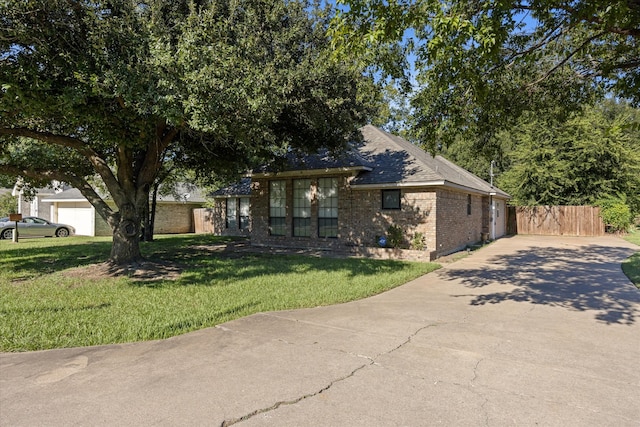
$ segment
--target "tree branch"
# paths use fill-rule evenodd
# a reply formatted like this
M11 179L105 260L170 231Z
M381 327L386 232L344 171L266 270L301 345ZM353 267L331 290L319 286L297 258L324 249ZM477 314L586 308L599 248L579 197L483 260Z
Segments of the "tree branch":
M604 32L600 32L588 38L579 46L571 52L562 60L557 64L545 73L542 77L531 83L527 84L527 87L531 87L536 85L548 78L548 77L565 64L576 54L581 50L589 43L595 39L606 33Z
M166 122L162 121L159 121L156 128L156 140L149 144L149 145L143 164L138 175L138 180L139 184L147 184L151 185L155 179L161 162L162 155L178 134L183 124L173 127L168 132L167 129Z
M564 34L565 34L568 29L563 29L557 33L555 32L559 29L563 27L564 21L550 30L540 41L523 51L513 52L511 56L507 59L507 63L519 56L524 56L537 50L541 48L555 40Z
M31 138L49 144L70 148L75 150L88 159L100 176L114 198L119 197L124 200L124 192L120 184L108 164L96 151L91 148L80 139L68 136L55 134L48 132L37 131L26 128L0 128L0 135L7 135Z
M24 168L14 165L2 164L3 173L14 176L22 176L38 180L51 181L55 180L68 183L78 189L81 193L94 207L100 215L109 225L113 226L114 219L117 215L104 200L85 179L74 174L71 174L56 170L39 169L29 168Z

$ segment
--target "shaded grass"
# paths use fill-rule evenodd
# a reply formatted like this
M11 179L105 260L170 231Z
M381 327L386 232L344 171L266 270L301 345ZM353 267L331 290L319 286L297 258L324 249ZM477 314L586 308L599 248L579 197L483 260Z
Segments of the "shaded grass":
M362 259L337 259L296 256L276 256L264 254L240 254L233 256L196 249L194 245L220 243L229 239L198 235L162 237L154 242L141 244L143 252L148 259L178 262L184 270L176 281L137 282L128 277L106 278L71 277L63 273L69 268L90 265L108 258L110 247L110 238L26 239L18 244L0 240L0 351L21 351L127 342L166 338L259 312L310 307L346 302L370 296L390 289L437 268L438 264Z
M629 258L623 262L622 267L623 272L625 273L632 283L634 283L640 289L640 252L637 252ZM635 232L628 234L625 238L626 240L639 246L640 246L640 230L636 228Z

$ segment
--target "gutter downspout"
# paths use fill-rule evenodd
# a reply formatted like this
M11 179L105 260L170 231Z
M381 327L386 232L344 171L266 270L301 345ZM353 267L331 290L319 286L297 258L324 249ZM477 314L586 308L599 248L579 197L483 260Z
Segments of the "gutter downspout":
M491 223L490 227L491 231L491 240L495 240L495 205L492 193L490 196L490 219ZM493 170L495 162L496 161L492 160L490 166L490 184L493 191L494 189L493 184L493 180L494 174Z

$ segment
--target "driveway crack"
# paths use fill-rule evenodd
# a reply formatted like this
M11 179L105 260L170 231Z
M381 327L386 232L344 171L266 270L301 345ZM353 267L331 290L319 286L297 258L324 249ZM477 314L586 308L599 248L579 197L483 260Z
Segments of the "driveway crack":
M373 359L370 359L368 363L362 365L356 368L346 375L330 382L328 385L315 392L304 395L295 399L275 402L275 404L269 407L256 410L250 413L240 417L227 420L225 420L221 423L221 427L227 427L243 421L245 421L257 415L275 410L282 406L296 404L306 399L317 396L333 387L335 384L352 377L360 370L375 363Z
M370 357L359 355L355 356L366 358L369 362L359 366L346 375L332 381L326 386L315 392L309 393L294 399L279 401L268 407L255 410L243 416L226 420L221 423L221 427L227 427L249 419L257 415L273 411L283 406L296 404L306 399L317 396L328 390L336 384L352 377L359 371L367 367L375 364L378 357L390 354L402 348L411 342L414 337L424 330L437 324L431 324L422 327L413 332L409 337L397 346L374 357ZM285 343L290 344L286 340ZM352 353L347 353L352 355Z
M413 333L404 341L394 348L391 349L385 352L378 354L374 359L384 355L387 355L392 353L404 347L411 342L413 338L414 338L420 333L424 330L438 325L436 324L429 324L418 329Z

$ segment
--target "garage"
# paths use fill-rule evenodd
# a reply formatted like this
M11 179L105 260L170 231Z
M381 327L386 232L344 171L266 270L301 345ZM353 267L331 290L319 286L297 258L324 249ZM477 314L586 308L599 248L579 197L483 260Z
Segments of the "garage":
M76 231L76 235L94 236L95 224L95 218L94 209L89 202L59 202L57 212L58 215L57 222L70 225L74 227Z

